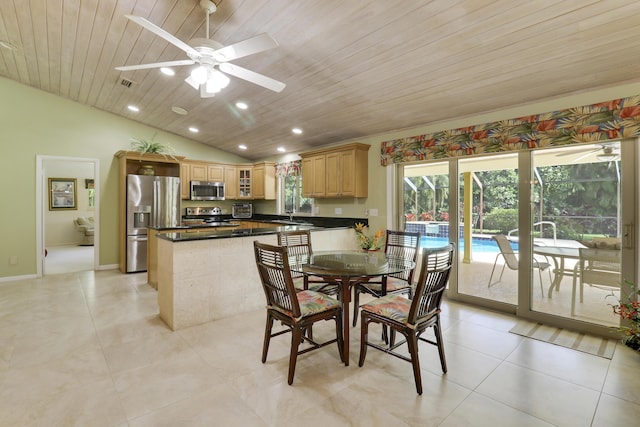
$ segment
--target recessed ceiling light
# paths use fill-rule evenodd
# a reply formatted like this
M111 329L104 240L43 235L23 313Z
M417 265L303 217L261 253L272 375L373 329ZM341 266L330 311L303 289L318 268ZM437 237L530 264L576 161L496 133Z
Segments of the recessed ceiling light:
M175 75L175 71L173 69L166 67L161 67L160 70L162 73L168 76L173 76Z
M298 128L293 128L292 131L294 134L298 134L298 135L303 133L302 129Z
M199 131L199 129L195 127L189 127L188 130L193 133L198 133Z
M286 149L282 147L278 147L277 150L279 152L286 152Z
M242 150L246 150L247 148L247 146L245 145L239 145L238 148Z
M236 105L237 108L240 109L244 110L248 109L248 105L246 103L242 102L237 102Z
M127 108L131 111L135 112L139 112L140 111L138 107L134 105L128 105Z
M183 108L175 106L172 106L171 109L174 113L181 115L186 115L188 111Z

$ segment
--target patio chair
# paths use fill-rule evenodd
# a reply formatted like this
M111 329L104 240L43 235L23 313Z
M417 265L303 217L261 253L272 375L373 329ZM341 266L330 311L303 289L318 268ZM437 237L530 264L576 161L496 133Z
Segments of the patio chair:
M488 284L488 288L501 281L505 268L505 266L512 270L517 271L519 267L517 253L513 249L510 242L505 235L494 235L492 237L496 242L500 251L496 256ZM544 290L543 288L541 271L548 270L550 282L552 280L550 268L550 263L537 260L538 259L533 258L532 263L532 267L538 269L541 292L544 298ZM493 276L498 260L502 255L504 262L499 279L494 283L492 280Z
M620 288L621 280L621 251L616 249L586 248L579 248L580 258L575 267L573 282L571 305L571 315L573 316L575 312L576 288L579 280L580 290L580 302L584 302L584 285L586 284L595 288L604 289L609 291Z
M440 323L441 301L448 282L454 253L454 245L450 244L444 247L436 249L424 249L421 260L421 269L412 301L400 295L393 294L378 298L366 304L361 307L361 341L359 364L360 368L364 365L367 347L372 347L406 361L412 363L416 390L419 395L423 393L418 353L419 340L434 345L438 348L441 366L443 373L447 373L447 368ZM379 345L368 341L368 329L371 322L380 324L391 329L390 342L388 346ZM405 342L408 347L410 357L393 351ZM421 336L431 326L434 330L435 340L426 339ZM402 334L406 339L396 344L394 340L396 332Z
M262 357L262 363L266 362L267 355L271 338L288 332L292 332L288 374L288 385L292 384L296 366L297 356L333 343L337 343L341 361L344 363L342 325L342 307L338 300L327 295L309 290L296 292L290 270L287 252L287 248L283 247L264 244L254 241L254 252L259 274L267 302L267 318L264 337ZM336 338L320 343L315 342L310 338L303 336L305 331L315 323L322 320L335 320ZM287 328L276 332L272 332L274 320L282 323ZM303 340L312 345L302 350L298 349Z
M383 290L383 285L382 281L376 281L364 280L354 286L354 307L353 326L355 327L357 323L359 306L359 299L360 293L366 293L376 297L380 297L390 294L406 294L411 298L414 269L395 274L388 275L386 279L386 286ZM420 245L421 234L416 232L395 231L387 230L385 244L385 251L386 255L404 259L416 262Z

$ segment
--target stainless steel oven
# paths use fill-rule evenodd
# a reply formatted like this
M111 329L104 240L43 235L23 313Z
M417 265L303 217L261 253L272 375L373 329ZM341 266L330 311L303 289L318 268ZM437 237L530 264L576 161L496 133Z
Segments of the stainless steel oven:
M190 181L190 200L225 200L225 183L223 182Z

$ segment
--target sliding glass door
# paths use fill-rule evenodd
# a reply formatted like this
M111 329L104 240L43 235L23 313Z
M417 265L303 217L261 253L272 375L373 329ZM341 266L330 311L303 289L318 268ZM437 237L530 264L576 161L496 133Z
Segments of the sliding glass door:
M617 302L625 281L636 281L635 224L637 211L636 192L637 141L629 141L573 145L557 148L442 161L401 167L402 184L397 189L402 192L401 212L404 229L423 233L422 247L440 246L450 241L457 243L457 264L450 280L448 297L518 314L529 319L581 330L603 333L620 322L610 307Z
M621 159L621 142L608 142L533 152L532 159L534 175L532 190L533 223L543 225L540 231L533 235L533 253L536 258L548 264L552 274L543 295L532 295L531 310L577 321L606 326L617 326L619 320L610 307L619 297L622 280L623 222L623 185L634 186L634 182L623 181L622 168L627 167ZM632 164L633 154L627 158Z

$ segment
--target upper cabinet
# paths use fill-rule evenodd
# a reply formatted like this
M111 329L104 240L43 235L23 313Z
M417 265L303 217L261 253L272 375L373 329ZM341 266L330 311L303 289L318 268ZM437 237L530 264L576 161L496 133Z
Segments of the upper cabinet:
M261 162L253 165L253 198L257 199L276 200L276 187L275 168L275 164L270 162Z
M181 162L182 194L182 199L190 199L190 181L212 181L225 183L225 198L231 200L276 199L275 163L265 162L253 164L226 164L188 160Z
M312 152L301 153L302 163L303 189L303 196L307 197L322 198L353 197L368 197L368 152L370 145L355 143Z

